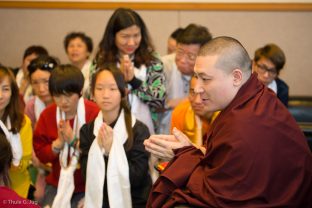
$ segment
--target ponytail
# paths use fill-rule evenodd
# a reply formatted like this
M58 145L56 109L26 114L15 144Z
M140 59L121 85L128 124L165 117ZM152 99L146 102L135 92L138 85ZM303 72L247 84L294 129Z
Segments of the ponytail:
M121 103L121 107L124 111L124 117L126 125L127 135L128 133L128 138L125 144L124 145L125 150L128 151L132 148L133 144L133 139L132 122L131 111L129 106L126 100L126 98L122 98Z

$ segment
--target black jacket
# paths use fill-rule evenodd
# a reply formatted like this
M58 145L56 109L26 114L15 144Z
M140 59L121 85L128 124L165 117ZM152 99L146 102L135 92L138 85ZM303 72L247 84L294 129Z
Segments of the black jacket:
M282 80L278 78L275 79L277 86L277 96L282 103L287 107L288 107L289 93L289 88L287 84Z
M128 161L130 175L129 173L131 187L132 207L138 208L146 206L147 199L152 185L152 181L149 172L149 168L148 164L149 154L144 148L143 141L150 136L149 131L145 124L137 120L133 128L133 138L134 136L133 146L126 154ZM95 136L93 135L94 121L93 121L82 126L80 132L80 148L82 152L81 155L81 163L82 173L85 180L86 180L86 172L88 156L88 153ZM107 208L109 206L107 189L106 178L105 179L105 183L103 189L103 207ZM108 157L104 157L106 163L107 165ZM115 125L115 122L112 124Z

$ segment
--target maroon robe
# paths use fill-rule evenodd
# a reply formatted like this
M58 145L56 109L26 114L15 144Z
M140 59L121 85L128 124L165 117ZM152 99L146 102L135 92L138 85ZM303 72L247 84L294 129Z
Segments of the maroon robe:
M274 93L258 81L256 75L252 75L250 79L243 85L231 103L222 111L213 124L207 136L206 152L205 156L197 149L193 147L184 147L175 151L176 155L159 178L155 183L149 197L147 207L174 207L175 205L186 204L191 207L272 207L312 207L312 155L308 147L306 139L296 122L287 109L278 99Z

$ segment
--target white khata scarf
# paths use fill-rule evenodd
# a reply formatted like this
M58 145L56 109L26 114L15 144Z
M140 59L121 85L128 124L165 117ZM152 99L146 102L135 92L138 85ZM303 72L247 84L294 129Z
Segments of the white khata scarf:
M90 91L89 92L90 86L90 68L92 64L92 61L91 60L87 60L83 66L81 70L82 73L84 77L85 82L84 80L83 93L83 97L87 97L85 96L89 95Z
M41 113L45 108L46 107L43 101L41 100L40 99L38 96L35 96L34 108L35 116L36 120L38 120Z
M103 197L103 191L105 176L105 167L107 166L107 188L110 207L114 207L131 208L132 206L129 173L129 166L123 144L125 143L128 137L124 117L124 111L122 110L113 129L113 140L111 149L109 155L108 164L105 164L103 154L106 151L99 146L97 140L98 132L103 123L103 116L101 111L95 120L93 133L96 137L91 146L88 155L88 160L87 164L85 202L84 207L89 208L98 208L102 207ZM136 119L132 114L132 127L135 123Z
M20 136L20 134L18 133L14 134L8 129L11 129L11 124L10 119L8 116L6 121L7 125L7 127L0 119L0 125L2 129L6 136L6 137L10 144L12 148L13 156L13 162L12 160L13 165L17 167L18 166L20 165L21 157L22 159L23 151Z
M139 120L143 122L148 128L150 132L150 134L154 134L154 125L152 119L150 110L148 105L141 100L138 96L132 93L129 93L128 97L130 106L131 106L131 111L134 116ZM147 80L147 69L145 65L141 65L139 69L135 67L134 68L134 73L135 77L143 82ZM120 68L120 64L118 62L116 67ZM128 84L128 87L131 91L131 87L132 88L130 84Z
M71 204L70 202L75 188L74 183L74 173L76 169L79 158L79 150L72 147L68 144L66 142L63 149L60 153L59 160L60 158L61 169L59 181L58 183L57 194L54 199L52 206L52 208L71 208ZM74 121L73 130L76 137L82 125L85 124L85 110L84 99L81 97L78 102L77 110L77 114ZM57 125L61 119L65 119L65 113L60 111L60 110L57 106L56 115ZM71 159L68 166L67 165L68 152L70 152L70 157Z

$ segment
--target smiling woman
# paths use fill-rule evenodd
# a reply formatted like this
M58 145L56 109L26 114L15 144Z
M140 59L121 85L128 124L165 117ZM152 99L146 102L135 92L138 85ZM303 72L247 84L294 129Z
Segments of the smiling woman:
M20 100L18 87L16 82L14 76L9 68L0 65L0 126L6 133L7 140L9 141L12 149L13 155L13 159L9 170L9 174L11 182L11 188L21 196L25 198L28 196L31 185L31 182L28 170L28 167L31 159L32 151L32 132L31 123L28 117L23 114L23 110L20 106Z
M129 97L132 112L135 116L149 127L150 133L153 133L157 127L157 117L156 110L162 108L164 103L165 93L163 66L155 51L145 23L138 13L128 8L118 8L110 18L105 29L103 37L99 44L99 48L96 59L97 68L101 68L106 64L112 64L118 67L124 75L127 83L130 90Z

